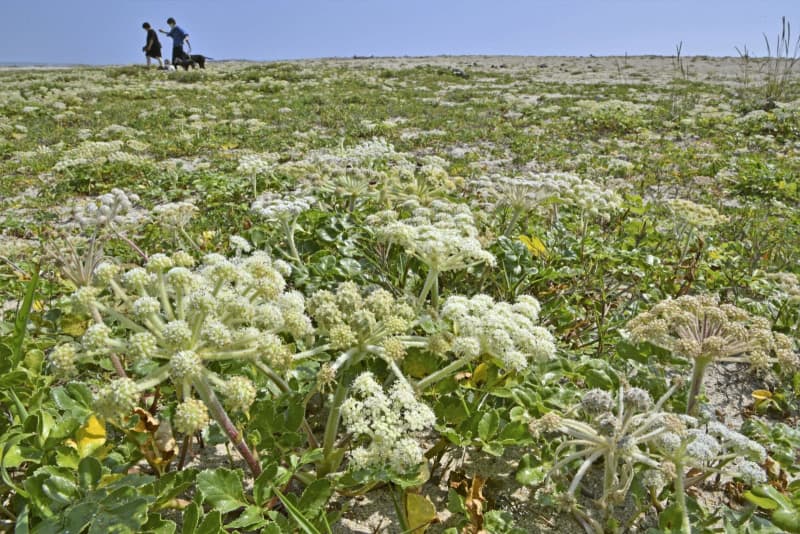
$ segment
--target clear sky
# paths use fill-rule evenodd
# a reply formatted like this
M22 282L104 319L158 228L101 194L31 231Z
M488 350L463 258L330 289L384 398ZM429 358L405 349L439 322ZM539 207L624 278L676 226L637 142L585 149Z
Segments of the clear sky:
M170 15L190 34L194 52L220 59L266 60L323 57L465 54L564 55L674 54L677 42L683 41L683 55L736 56L735 46L747 45L754 54L763 55L766 50L762 34L767 33L773 43L780 29L781 15L794 23L793 38L800 34L800 0L312 0L0 0L0 19L5 27L0 34L0 62L119 64L142 62L145 34L140 24L148 20L154 27L168 29L165 22ZM166 58L169 54L171 39L161 36Z

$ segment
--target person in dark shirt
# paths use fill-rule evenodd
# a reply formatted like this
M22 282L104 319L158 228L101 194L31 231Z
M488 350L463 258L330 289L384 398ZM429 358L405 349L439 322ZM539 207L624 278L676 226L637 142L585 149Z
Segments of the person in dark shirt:
M160 32L165 34L173 39L172 60L172 64L176 64L176 59L183 60L188 60L189 56L183 49L184 41L188 46L191 51L191 45L189 42L189 35L177 25L174 18L171 17L167 19L167 23L170 27L169 33L162 29L159 29Z
M141 27L147 32L146 43L142 50L145 52L148 68L151 64L151 58L157 59L159 67L163 67L161 49L161 45L156 32L147 21Z

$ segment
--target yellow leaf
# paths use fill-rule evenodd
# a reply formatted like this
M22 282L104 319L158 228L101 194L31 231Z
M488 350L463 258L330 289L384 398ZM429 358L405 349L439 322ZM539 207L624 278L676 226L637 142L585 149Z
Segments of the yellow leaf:
M484 362L476 367L472 375L472 384L478 385L481 383L486 382L489 369L489 365Z
M80 337L87 329L89 322L88 320L83 320L75 316L66 316L61 318L61 331L64 333L73 337Z
M423 534L434 519L436 519L436 510L434 505L426 496L414 493L406 493L406 510L410 531L416 534Z
M106 433L105 424L95 416L91 415L83 426L76 431L74 440L68 440L67 444L76 450L82 459L93 454L106 443Z
M759 389L752 391L751 395L755 400L760 401L771 399L773 395L770 391L766 390Z
M548 256L548 252L543 242L538 237L534 236L529 237L524 235L520 235L519 239L534 256L539 257L545 258Z
M45 309L45 305L43 301L41 300L35 300L33 304L33 310L37 312L41 312Z

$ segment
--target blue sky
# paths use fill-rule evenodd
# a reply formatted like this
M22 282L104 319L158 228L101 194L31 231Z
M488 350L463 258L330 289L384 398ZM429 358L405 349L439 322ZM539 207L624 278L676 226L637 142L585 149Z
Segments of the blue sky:
M363 55L511 54L518 55L571 55L674 54L676 43L683 41L683 55L736 56L735 46L747 45L753 53L764 54L763 32L774 42L783 15L795 25L793 36L800 34L800 0L393 0L0 0L0 15L4 28L0 35L0 62L119 64L142 62L145 34L140 24L147 20L156 28L166 28L165 19L171 15L190 34L194 51L219 59L236 58L262 60ZM162 44L168 52L171 40L162 36Z

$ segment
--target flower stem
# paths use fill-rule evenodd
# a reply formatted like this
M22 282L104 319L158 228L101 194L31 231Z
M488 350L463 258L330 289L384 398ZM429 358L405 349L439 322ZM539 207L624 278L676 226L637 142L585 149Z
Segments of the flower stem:
M430 267L425 281L421 292L418 298L417 304L417 308L421 309L429 293L434 286L434 283L437 282L438 276L438 270Z
M518 222L523 209L515 208L513 212L512 216L508 224L504 233L504 237L510 237Z
M238 431L208 383L204 378L193 381L193 384L199 395L205 403L214 419L227 435L231 443L235 446L246 462L255 478L261 473L261 467L243 438L242 434Z
M344 375L338 382L330 408L323 439L323 457L322 464L318 471L318 475L322 476L335 471L339 466L341 459L334 457L333 452L340 421L341 407L346 397L349 387L349 382Z
M685 494L684 479L683 466L681 462L676 461L675 464L676 471L675 486L676 505L680 512L681 516L681 527L679 531L682 533L689 534L691 533L691 527L689 521L688 513L686 505Z
M118 230L113 231L117 237L123 241L129 246L146 262L148 259L148 255L129 238Z
M700 392L705 371L710 362L710 359L698 358L694 362L690 387L687 399L687 414L692 415L697 411L697 398Z
M420 392L432 385L446 378L472 361L472 358L465 357L455 361L423 378L416 382L416 391Z

